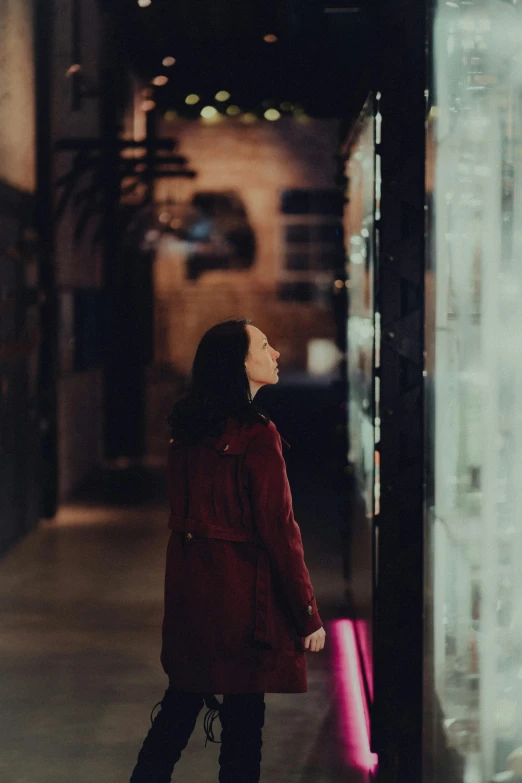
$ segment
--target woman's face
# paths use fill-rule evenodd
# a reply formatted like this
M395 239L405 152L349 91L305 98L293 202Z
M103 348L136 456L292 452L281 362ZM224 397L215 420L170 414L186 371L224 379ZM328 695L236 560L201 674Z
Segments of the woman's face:
M266 337L257 327L250 325L246 326L250 340L250 348L245 363L252 396L264 385L269 384L274 384L278 382L278 374L277 363L280 353L270 346Z

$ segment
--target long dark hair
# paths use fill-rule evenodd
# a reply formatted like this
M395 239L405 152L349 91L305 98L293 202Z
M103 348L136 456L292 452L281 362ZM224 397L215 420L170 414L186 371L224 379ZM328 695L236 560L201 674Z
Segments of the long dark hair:
M262 414L269 421L269 416L253 402L244 362L250 349L250 339L246 326L252 322L246 318L228 320L217 324L208 330L201 339L196 352L187 390L175 403L172 412L167 420L171 427L172 436L178 440L188 443L212 436L219 436L224 432L227 420L232 419L241 425L253 423Z

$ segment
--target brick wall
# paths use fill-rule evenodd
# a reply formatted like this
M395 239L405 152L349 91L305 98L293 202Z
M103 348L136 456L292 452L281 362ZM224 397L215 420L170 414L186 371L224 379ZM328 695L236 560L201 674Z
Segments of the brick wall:
M33 30L32 5L29 0L3 0L0 4L0 98L2 117L0 124L0 180L20 190L33 192L35 187L35 108L33 58Z

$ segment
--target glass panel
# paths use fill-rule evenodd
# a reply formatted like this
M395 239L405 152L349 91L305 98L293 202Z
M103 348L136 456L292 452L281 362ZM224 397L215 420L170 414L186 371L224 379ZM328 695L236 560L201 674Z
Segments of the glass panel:
M350 553L355 560L350 570L357 579L349 586L355 614L355 628L369 695L373 696L372 648L372 624L373 546L375 433L374 428L373 380L374 360L374 190L375 186L373 102L369 99L360 118L357 134L352 142L346 173L349 182L348 201L344 223L345 240L348 255L347 270L349 298L349 314L347 326L347 338L348 352L347 361L349 400L348 418L349 460L353 468L358 501L352 512Z
M428 125L427 189L429 216L429 260L426 279L426 397L428 448L426 484L426 557L425 781L481 783L522 780L522 305L522 8L498 0L436 1L432 59L434 101Z

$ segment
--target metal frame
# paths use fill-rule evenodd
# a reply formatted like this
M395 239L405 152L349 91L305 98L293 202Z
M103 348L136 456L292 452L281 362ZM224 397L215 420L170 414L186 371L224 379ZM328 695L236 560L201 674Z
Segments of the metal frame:
M424 400L423 395L424 339L425 127L426 58L425 53L425 5L417 0L375 0L375 25L376 33L374 86L382 119L382 137L376 147L381 167L380 219L376 223L377 259L376 306L381 318L380 365L375 374L380 378L380 468L381 484L380 513L376 518L374 628L375 697L372 718L372 744L379 757L378 781L422 781L423 585Z

